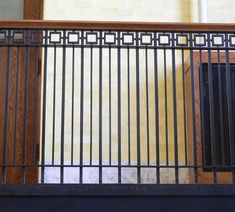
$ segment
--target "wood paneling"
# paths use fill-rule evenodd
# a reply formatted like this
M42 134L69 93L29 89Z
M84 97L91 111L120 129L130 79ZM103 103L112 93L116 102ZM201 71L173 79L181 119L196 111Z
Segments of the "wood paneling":
M5 165L7 166L6 173L6 183L20 183L24 182L29 183L37 183L38 179L38 168L29 167L29 165L38 164L39 160L39 147L40 125L40 104L41 82L41 56L42 52L40 48L36 47L32 47L28 48L28 55L26 52L28 47L8 47L1 47L0 52L0 104L0 165L3 161L3 153L6 152L6 158ZM42 19L43 15L43 0L24 0L24 19ZM4 139L5 120L6 116L8 121L6 139ZM3 168L0 168L0 182L3 182ZM9 112L6 114L5 105L6 101L8 101ZM18 167L14 167L14 165L21 167L24 161L27 168ZM7 75L9 75L9 85L7 88ZM28 84L26 84L26 73L28 73ZM8 90L8 94L6 97L6 88ZM4 140L6 143L6 148L4 148ZM17 69L18 71L18 81L17 78Z
M24 20L43 20L43 12L44 0L24 0Z
M197 50L193 54L193 70L190 63L190 59L189 58L185 64L185 76L186 82L185 81L186 94L186 104L187 126L187 134L188 152L188 156L190 165L194 165L194 150L193 137L192 104L191 80L191 71L194 70L194 86L195 106L196 128L196 135L197 161L197 165L202 166L202 152L201 129L201 124L200 105L199 74L200 58L200 54ZM198 183L204 184L208 184L213 182L213 172L206 172L199 168L198 171ZM232 183L232 172L217 172L217 183L225 184L228 183ZM211 52L211 63L218 64L218 56L217 52ZM208 52L202 52L202 58L201 63L208 63ZM226 57L225 52L220 52L220 63L226 64ZM189 173L189 179L190 183L194 183L194 170L190 168ZM235 53L230 53L229 57L230 63L235 63Z

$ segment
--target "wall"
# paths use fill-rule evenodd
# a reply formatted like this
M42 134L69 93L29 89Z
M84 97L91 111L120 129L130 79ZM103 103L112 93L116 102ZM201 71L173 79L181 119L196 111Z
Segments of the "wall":
M23 19L23 0L0 0L0 19Z

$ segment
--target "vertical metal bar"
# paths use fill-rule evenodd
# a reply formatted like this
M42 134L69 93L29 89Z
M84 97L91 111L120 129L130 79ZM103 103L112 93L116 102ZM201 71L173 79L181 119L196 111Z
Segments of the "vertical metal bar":
M199 53L199 60L200 64L199 68L199 72L200 86L199 85L200 91L200 97L201 95L200 101L200 105L201 125L202 142L203 146L203 152L202 156L203 160L202 165L205 166L208 164L206 154L207 156L206 149L206 144L205 129L206 131L205 124L204 115L205 111L204 104L204 96L203 83L204 85L203 76L202 59L202 52L200 48Z
M111 82L112 78L111 59L111 47L109 47L109 165L113 164L112 163L112 110L111 106L112 104L111 105L112 98L111 100L112 95L111 90L112 89Z
M81 185L83 182L83 109L84 103L83 105L84 89L84 45L84 31L81 31L81 45L82 43L81 50L81 83L80 87L81 85L80 104L80 164L79 181Z
M136 125L137 129L137 183L140 184L141 182L141 169L140 165L141 160L140 149L140 89L139 85L140 81L139 76L139 39L138 32L136 32L136 105L137 127Z
M195 83L194 79L194 63L193 46L193 42L192 33L190 33L190 64L191 70L190 74L191 78L191 86L192 104L192 119L193 137L193 143L194 161L194 175L196 185L198 182L198 173L197 150L196 130L196 125L195 108L195 93L194 88L195 90L194 83Z
M117 73L118 93L118 97L117 101L118 101L117 105L118 113L118 183L121 183L121 51L120 47L118 47L117 50ZM120 32L118 32L118 46L121 46L120 45Z
M160 184L160 167L159 169L160 161L160 157L159 140L159 110L158 105L159 107L158 96L158 60L157 47L156 49L157 43L157 35L155 32L154 37L155 46L154 51L154 68L155 92L155 124L156 148L156 180L157 184Z
M224 152L225 154L224 147L224 123L223 106L223 99L222 82L222 76L220 58L220 50L217 50L218 66L218 80L219 96L219 105L220 121L220 131L221 137L220 135L221 143L222 161L222 165L225 165L225 157Z
M56 102L56 85L57 73L56 75L57 69L56 65L57 51L56 51L57 49L55 45L54 50L54 68L53 85L53 118L52 135L52 165L54 165L54 161L55 145L55 120L56 122L55 118L55 114Z
M28 89L29 71L29 47L26 47L26 56L25 73L25 77L26 75L25 82L25 91L24 112L23 129L23 138L22 155L23 155L22 162L22 171L23 183L27 182L26 181L26 158L27 140L27 126L28 120L27 122L28 104Z
M17 132L18 120L17 116L18 118L18 86L19 70L19 47L17 47L17 52L16 69L16 77L15 82L16 80L15 93L15 104L14 109L15 107L15 112L14 129L14 145L13 149L14 147L13 154L13 164L16 164L16 153L17 137Z
M185 90L185 72L184 61L185 63L184 58L184 49L181 50L182 64L182 85L183 99L183 103L184 119L184 143L185 159L185 164L187 167L188 163L188 153L187 138L187 134L186 117L186 105L185 107L186 103Z
M8 138L7 134L9 122L9 99L10 81L10 63L11 51L10 47L7 47L7 60L6 75L6 79L5 96L5 110L4 127L4 135L3 152L3 173L2 171L3 177L3 183L7 183L6 174L7 174L6 170L7 166L7 154L8 142ZM9 32L10 34L10 31Z
M216 179L217 179L215 170L216 162L216 148L215 141L216 143L215 130L215 121L214 104L214 100L213 81L213 75L211 59L211 51L212 50L208 49L208 73L209 91L209 98L210 116L210 124L211 142L211 147L212 163L213 179L213 183L216 183ZM207 43L209 49L210 47L210 35L211 34L207 33Z
M38 47L35 47L34 58L35 59L34 64L34 134L33 151L33 155L32 160L34 165L36 165L37 156L38 152L37 154L38 148L37 150L38 128L37 130L38 122L38 67L39 63L38 52L39 51Z
M147 164L149 167L150 161L150 152L149 148L150 150L149 137L149 95L148 86L149 88L148 83L148 51L146 47L145 49L145 58L146 68L145 66L146 74L146 120L147 136Z
M169 164L169 160L168 145L168 102L167 95L168 97L167 80L167 75L166 58L166 50L164 47L164 83L165 99L165 124L166 140L166 166L170 165Z
M177 185L179 182L179 178L178 161L178 136L177 119L177 107L176 90L176 70L175 57L176 57L175 53L175 49L172 49L172 78L173 100L173 104L174 128L174 147L175 165L175 181ZM172 33L172 40L174 41L174 33ZM174 48L174 42L171 42L173 43L172 45Z
M231 79L230 60L230 58L228 46L228 34L225 34L226 55L226 84L227 98L228 116L229 135L230 149L231 166L234 166L235 164L235 144L233 130L233 121L234 123L232 112L232 104ZM232 168L232 182L235 183L235 168Z
M93 143L93 47L91 47L90 52L91 57L90 58L90 167L92 164L92 159Z
M41 148L42 146L41 155L41 183L44 183L45 171L45 136L46 118L46 102L47 84L47 53L48 51L47 46L46 46L44 48L44 65L43 82L43 100L42 105L43 103L42 122L42 143ZM48 32L49 31L45 30L45 46L48 42Z
M75 63L75 49L73 45L72 50L72 97L71 114L71 165L73 165L73 162L74 158L73 160L74 148L74 97L75 99L74 90L74 84L75 86L74 79Z
M130 129L130 50L128 46L127 51L127 95L128 103L127 101L128 107L128 164L130 167L131 161L131 139L130 132L131 134Z
M65 47L66 41L66 30L63 30L63 43L64 45L62 51L63 51L62 54L62 93L61 116L61 141L60 158L60 183L63 184L64 180L64 137L65 113L65 92L66 72L66 45Z
M99 53L99 182L101 185L102 181L102 31L100 31L99 34Z

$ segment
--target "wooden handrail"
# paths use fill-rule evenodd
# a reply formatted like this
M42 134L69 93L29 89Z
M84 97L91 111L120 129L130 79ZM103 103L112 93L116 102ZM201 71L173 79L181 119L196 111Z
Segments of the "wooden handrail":
M54 21L48 20L0 20L0 28L8 28L43 29L94 29L99 30L103 29L112 30L144 30L149 31L153 30L162 31L177 31L200 32L235 32L235 24L223 23L179 23L175 22L171 23L163 22L162 23L158 22L119 22L115 21L111 22L107 21L66 21L58 20Z

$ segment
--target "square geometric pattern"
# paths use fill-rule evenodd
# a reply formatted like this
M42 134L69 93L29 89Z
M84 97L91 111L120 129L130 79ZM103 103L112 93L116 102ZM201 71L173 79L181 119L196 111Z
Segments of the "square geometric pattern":
M24 31L13 31L12 42L13 43L24 43L25 33Z
M225 42L224 43L225 38L224 40L224 35L222 34L212 34L211 37L211 46L214 47L214 46L217 47L223 47Z
M188 46L189 44L189 38L187 33L178 33L180 34L176 34L176 46L182 46L180 47L184 46Z
M68 32L67 43L70 44L79 44L80 42L80 33L78 32Z
M121 38L120 38L122 42L121 41L121 45L129 45L127 46L131 45L134 45L135 41L135 37L134 33L128 33L130 32L126 33L121 33Z
M98 46L98 32L86 32L85 35L85 42L86 40L85 44L97 44Z
M62 40L62 34L61 36L62 32L49 32L49 44L61 44Z
M30 31L30 36L29 34L30 39L30 43L32 44L36 44L34 45L38 44L42 44L43 43L42 39L43 35L43 32L41 30L35 31L37 30L33 31Z
M171 34L169 33L159 33L158 36L158 45L161 46L170 46L171 45L171 41L170 37L171 39Z
M189 32L149 31L105 30L92 30L70 29L66 30L60 29L30 29L26 30L18 29L2 29L0 32L0 46L15 45L21 46L28 45L37 46L41 47L46 46L50 46L81 47L79 46L89 47L93 46L95 48L100 47L125 48L129 47L134 48L160 48L195 49L203 48L204 49L217 49L226 47L235 50L235 33L218 32Z
M235 47L235 35L234 34L230 34L232 35L229 35L229 40L228 40L230 48L231 47Z
M140 45L153 45L153 35L150 33L141 33L140 40Z
M207 38L206 34L200 34L202 33L198 34L194 34L193 38L194 44L194 46L200 47L208 45L207 44Z
M0 31L0 43L7 43L7 31Z
M102 44L107 45L116 44L117 34L114 32L105 32L104 35L104 43Z

